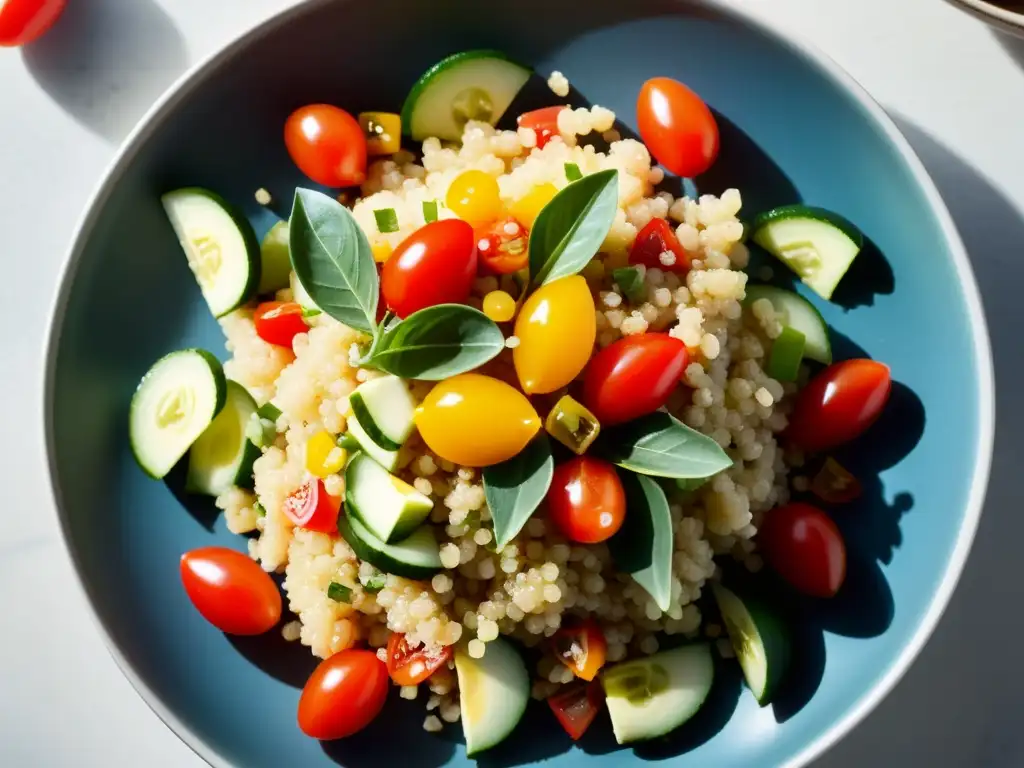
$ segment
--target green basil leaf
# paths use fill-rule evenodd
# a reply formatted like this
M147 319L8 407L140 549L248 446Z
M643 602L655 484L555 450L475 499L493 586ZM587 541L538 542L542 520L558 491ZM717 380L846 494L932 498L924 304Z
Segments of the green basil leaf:
M682 479L706 478L716 474L732 465L732 461L717 442L682 423L667 413L656 412L622 425L603 429L593 449L603 457L623 468L645 475Z
M475 369L498 355L504 347L504 338L498 326L481 312L469 306L457 304L443 304L423 309L396 323L389 324L380 335L366 362L377 369L405 378L437 381Z
M545 497L552 481L554 465L550 445L545 435L541 434L533 440L516 456L504 462L483 469L482 474L485 494L493 522L496 549L499 551L517 535Z
M562 189L540 212L530 233L529 244L529 264L532 281L538 286L579 272L596 254L612 226L618 206L618 171L611 169L586 176Z
M646 299L646 290L641 270L638 266L631 266L614 269L612 273L613 279L627 299L634 304L642 304Z
M619 470L618 474L623 487L628 513L620 530L607 541L617 568L632 575L635 581L645 589L664 613L669 609L671 590L673 539L671 518L666 494L657 483L649 477Z
M289 224L292 265L300 284L319 308L343 324L367 333L374 332L379 293L376 267L368 241L349 211L336 200L317 191L299 188L296 192Z

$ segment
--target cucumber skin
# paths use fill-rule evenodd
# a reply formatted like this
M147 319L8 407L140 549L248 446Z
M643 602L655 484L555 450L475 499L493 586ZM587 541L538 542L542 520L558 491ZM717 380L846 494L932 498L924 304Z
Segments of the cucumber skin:
M354 473L354 469L359 461L365 461L376 462L367 454L359 453L352 457L345 470L345 495L344 499L346 510L366 528L372 533L376 534L364 515L355 499L353 488L355 484L349 477L350 473ZM428 508L420 520L414 522L408 521L395 526L387 539L382 541L386 544L395 544L412 534L426 519L430 512Z
M777 292L791 294L798 300L809 308L820 323L824 331L826 347L820 355L809 354L805 347L804 357L826 365L831 365L833 361L831 342L829 335L829 327L817 307L810 301L794 291L769 284L762 284L748 284L746 291L746 296L743 301L744 306L748 306L759 298L766 298L774 304L771 296Z
M793 204L774 208L758 215L750 226L751 236L758 245L765 247L758 238L759 231L765 226L775 221L794 218L805 218L825 222L839 229L856 244L859 248L863 248L863 235L854 224L842 216L824 208L799 204Z
M217 416L226 404L226 380L221 363L211 352L198 348L187 348L166 354L153 364L140 381L135 390L136 394L143 388L152 370L162 362L174 356L186 353L194 353L199 355L209 366L215 382L216 392L216 404L213 412L210 417L210 423ZM157 480L163 479L164 475L159 476L152 473L142 460L136 448L135 441L130 439L129 443L134 458L141 469L150 477ZM130 409L129 421L131 421L131 412L135 409L134 396ZM188 452L187 448L181 455L183 456Z
M411 566L386 556L365 544L354 532L346 517L347 509L338 517L338 529L341 536L349 545L359 559L370 563L386 574L390 574L413 580L424 580L440 572L444 567L432 568Z
M165 194L162 199L171 195L186 194L194 194L207 197L216 203L226 212L240 232L245 243L249 264L249 278L237 303L233 306L215 317L220 318L234 311L254 297L261 281L262 259L260 243L248 219L234 206L218 194L207 189L199 187L184 187Z
M528 71L532 72L532 68L525 66L509 57L503 52L491 49L478 49L458 53L450 55L436 63L420 76L407 96L403 104L400 115L401 119L403 134L411 137L412 116L415 106L434 77L450 67L467 59L474 59L486 57L507 61Z
M353 412L365 432L378 446L387 451L397 451L403 446L388 438L378 427L357 388L350 397L349 402Z

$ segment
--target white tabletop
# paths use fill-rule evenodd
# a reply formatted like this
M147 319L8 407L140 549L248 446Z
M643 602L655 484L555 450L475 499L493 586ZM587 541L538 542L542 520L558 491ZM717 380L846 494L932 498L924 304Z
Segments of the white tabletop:
M0 330L3 353L0 401L6 404L0 487L4 488L0 530L0 583L4 584L0 647L0 764L11 766L199 766L203 764L149 711L109 658L78 590L60 539L47 487L41 424L42 351L51 301L72 230L91 190L127 131L166 85L187 68L244 29L292 0L72 0L68 19L52 33L55 39L23 52L0 50L0 225L7 279L0 284ZM974 261L991 326L1000 391L995 466L988 504L965 576L937 632L907 676L876 712L818 763L831 768L877 765L1024 766L1024 673L1015 662L1024 628L1018 560L1024 525L1015 458L1024 456L1014 434L1024 433L1024 407L1018 401L1024 346L1018 342L1024 279L1024 42L1001 37L937 0L735 0L816 42L859 80L896 119L929 168L954 215Z

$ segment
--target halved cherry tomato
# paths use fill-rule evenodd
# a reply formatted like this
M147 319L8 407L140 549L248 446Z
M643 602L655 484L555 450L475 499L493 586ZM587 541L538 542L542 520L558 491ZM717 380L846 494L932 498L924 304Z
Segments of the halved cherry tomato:
M583 402L603 426L620 424L653 412L664 405L681 380L689 361L687 349L683 342L665 333L647 333L624 337L598 352L590 362L584 376Z
M557 659L567 667L578 677L587 681L592 681L598 672L605 664L607 652L607 643L599 624L592 619L588 618L580 621L569 621L552 637L552 646Z
M596 717L604 701L604 689L598 681L582 682L566 687L546 700L561 725L571 738L575 741L580 739Z
M689 271L690 259L671 226L665 219L655 217L639 232L631 250L629 260L631 264L643 265L649 268L654 267L666 271L685 273ZM667 265L660 260L663 252L671 252L675 258L674 263Z
M569 540L581 543L597 543L607 540L621 528L626 510L624 489L613 465L607 461L586 455L571 459L555 468L551 485L547 494L548 514L551 520Z
M291 114L285 124L284 137L287 149L292 159L302 172L312 180L329 187L347 187L360 185L366 179L367 157L367 144L365 135L357 120L346 111L332 105L316 104L300 108Z
M322 740L332 740L349 736L363 729L376 718L384 706L389 688L387 669L372 650L349 649L338 652L319 664L303 688L298 707L298 725L307 736Z
M294 337L309 330L302 316L302 308L298 303L273 301L261 303L256 309L253 318L257 335L266 342L284 347L291 348Z
M563 105L542 108L522 114L517 118L517 127L533 129L536 134L536 148L543 148L550 139L559 135L557 120L559 113L567 107Z
M396 632L390 636L387 648L387 669L391 678L397 685L404 686L417 685L430 677L436 670L445 665L452 656L452 646L441 646L429 652L424 646L414 649L409 648L405 634Z
M757 542L768 564L786 581L799 591L817 597L833 597L844 583L846 572L846 550L842 536L835 524L823 511L809 504L794 502L771 510L766 513L757 537Z
M658 162L671 172L682 177L694 177L706 171L716 159L719 149L719 130L713 114L701 98L680 82L666 77L658 77L647 81L642 87L637 100L637 120L641 139Z
M341 500L328 494L321 479L313 477L308 480L286 498L282 506L282 511L294 525L314 531L333 534L337 532L337 521Z
M404 318L423 308L445 303L463 303L468 299L477 268L477 251L472 227L466 222L459 219L443 219L429 223L406 238L383 265L381 276L381 288L388 307L400 317Z
M0 46L11 47L24 45L33 41L43 35L53 25L63 12L66 5L66 0L8 0L0 3Z
M824 502L831 504L838 504L847 503L860 497L863 489L856 477L832 457L828 457L811 482L810 489L813 494Z
M497 274L510 274L524 269L528 263L528 232L515 218L508 217L476 230L476 243L480 261L487 271Z
M223 547L205 547L184 553L180 561L180 573L185 590L194 606L207 621L225 633L233 635L257 635L268 631L279 622L282 612L281 594L270 576L253 560L240 552Z
M853 359L833 364L814 377L798 395L786 435L793 444L808 452L828 450L853 440L869 428L882 412L891 392L891 379L889 366L869 359Z

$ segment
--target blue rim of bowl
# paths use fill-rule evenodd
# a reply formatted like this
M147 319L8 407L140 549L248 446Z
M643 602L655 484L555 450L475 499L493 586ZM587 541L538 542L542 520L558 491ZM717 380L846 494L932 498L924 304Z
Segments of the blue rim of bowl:
M870 713L898 683L930 637L947 606L962 573L980 520L989 477L994 439L995 407L992 352L978 288L967 254L948 209L918 156L883 109L853 77L813 44L750 11L741 9L725 0L697 0L704 5L770 35L806 61L824 71L836 86L851 94L901 154L933 210L949 246L967 306L977 358L975 369L979 390L977 417L979 432L967 506L954 549L940 583L912 638L872 687L844 715L781 768L803 768L837 743ZM276 12L246 28L230 42L191 67L172 84L142 118L122 144L92 194L77 225L53 304L45 354L44 389L44 427L50 488L66 550L74 566L78 587L87 599L94 622L116 664L150 709L198 756L216 768L231 768L230 761L186 727L145 683L119 649L98 614L96 598L81 569L81 563L70 538L57 473L54 445L53 400L59 334L81 253L102 208L125 171L160 122L202 83L208 73L249 46L252 41L271 32L300 14L309 13L335 0L302 0Z

